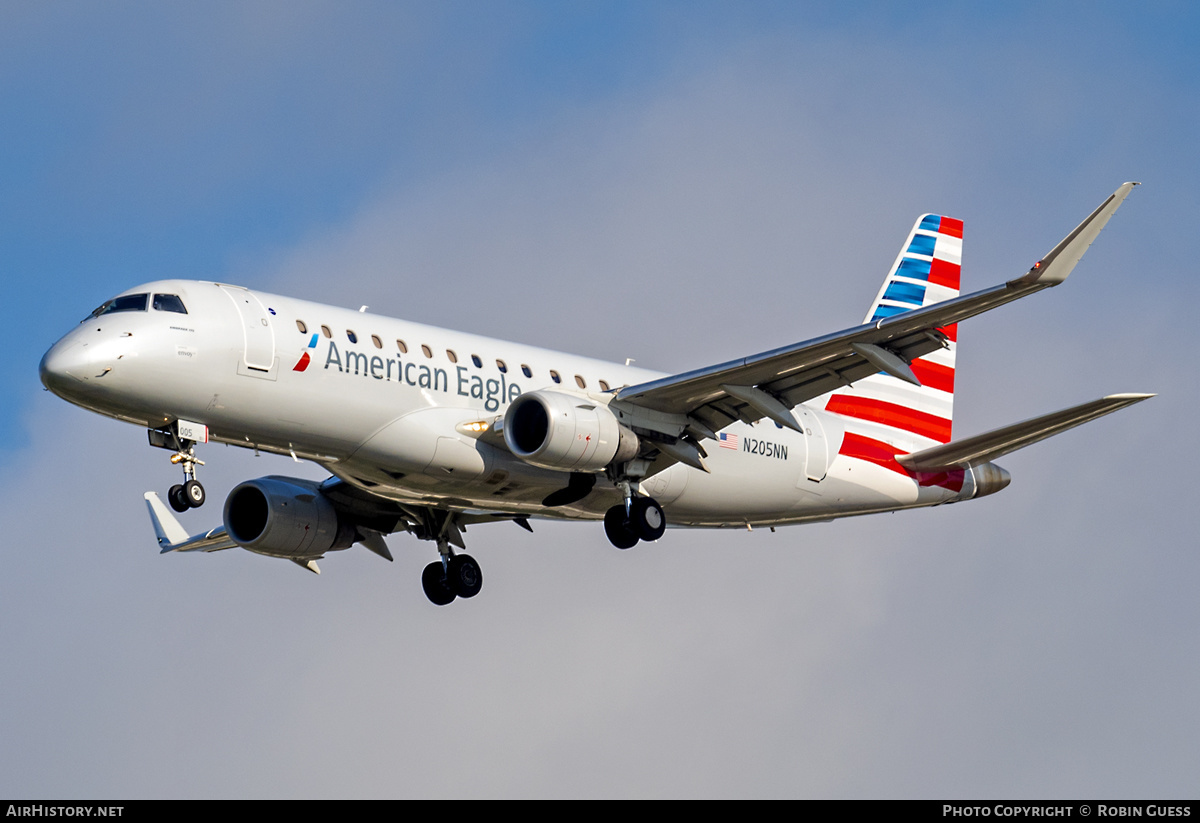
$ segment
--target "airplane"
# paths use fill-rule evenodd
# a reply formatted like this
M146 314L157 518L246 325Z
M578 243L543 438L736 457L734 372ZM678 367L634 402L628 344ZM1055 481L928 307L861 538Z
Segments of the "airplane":
M771 527L958 502L997 493L1011 482L994 459L1154 395L1129 393L1112 395L964 439L952 439L957 323L1063 282L1136 184L1124 183L1029 271L990 289L959 295L963 221L934 213L919 216L860 326L674 376L444 329L215 282L165 280L138 285L106 301L44 354L39 370L44 387L81 408L147 428L150 445L168 450L184 477L162 500L155 491L144 495L161 553L241 549L294 562L319 574L317 559L358 544L392 561L385 536L403 531L436 545L438 556L422 573L423 592L437 606L477 595L484 581L479 564L464 551L468 526L509 521L531 531L530 519L602 520L607 537L619 550L659 539L671 527ZM215 441L314 462L332 474L324 483L272 474L238 484L225 499L221 526L190 536L173 514L204 505L196 446Z

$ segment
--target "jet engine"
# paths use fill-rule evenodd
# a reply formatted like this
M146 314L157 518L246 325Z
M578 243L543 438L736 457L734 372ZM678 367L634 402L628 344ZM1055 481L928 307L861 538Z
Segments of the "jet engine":
M619 423L615 414L606 406L586 396L552 391L536 391L521 395L510 404L504 416L503 435L508 448L521 459L535 466L560 471L589 472L599 471L614 462L620 462L636 457L639 447L637 435Z
M228 536L245 549L260 554L287 558L318 557L327 551L349 548L356 538L353 525L341 521L333 505L320 491L316 483L301 479L278 476L268 476L241 483L231 491L224 505L224 523Z

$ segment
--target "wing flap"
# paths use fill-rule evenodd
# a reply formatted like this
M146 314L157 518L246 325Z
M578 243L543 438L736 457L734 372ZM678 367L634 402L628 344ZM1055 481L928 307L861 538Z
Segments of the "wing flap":
M1126 393L1109 396L971 437L896 457L897 462L910 470L927 472L967 468L990 462L1007 454L1123 408L1150 398L1153 394Z

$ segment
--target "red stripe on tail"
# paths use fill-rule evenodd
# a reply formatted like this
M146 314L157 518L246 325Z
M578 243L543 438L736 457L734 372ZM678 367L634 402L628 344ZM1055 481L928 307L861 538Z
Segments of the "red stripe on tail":
M964 226L963 221L958 219L942 216L940 222L939 232L948 235L959 238L963 238L963 230Z
M936 258L932 260L928 279L930 283L958 290L960 286L961 265Z
M954 378L955 372L954 368L923 359L916 359L911 364L912 370L923 386L950 393L954 392Z
M878 399L843 395L832 395L826 407L827 411L847 416L879 423L927 437L941 443L949 442L951 435L951 421L934 415Z
M883 442L847 431L839 451L839 455L871 462L885 469L916 479L920 486L939 486L955 492L961 491L965 476L965 470L954 470L934 473L909 471L895 460L896 455L905 453Z

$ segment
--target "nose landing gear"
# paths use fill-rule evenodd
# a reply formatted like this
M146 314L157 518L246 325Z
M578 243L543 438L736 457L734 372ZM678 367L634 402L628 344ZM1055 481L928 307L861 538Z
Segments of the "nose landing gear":
M192 441L182 441L187 447L181 446L178 452L170 458L173 464L182 464L184 475L184 483L172 486L168 493L168 500L172 508L181 513L191 508L198 508L203 505L206 499L206 494L202 485L195 477L197 465L204 465L204 462L196 458Z
M194 447L197 441L181 435L180 423L176 423L164 429L149 429L148 433L150 445L176 451L170 458L172 464L183 465L184 483L171 486L168 492L168 502L175 511L182 513L191 508L198 508L204 504L206 497L205 489L196 478L196 466L201 466L205 463L196 457ZM202 438L201 442L207 442L207 428L198 424L184 424L187 428L187 433L196 436L195 432L200 431Z

